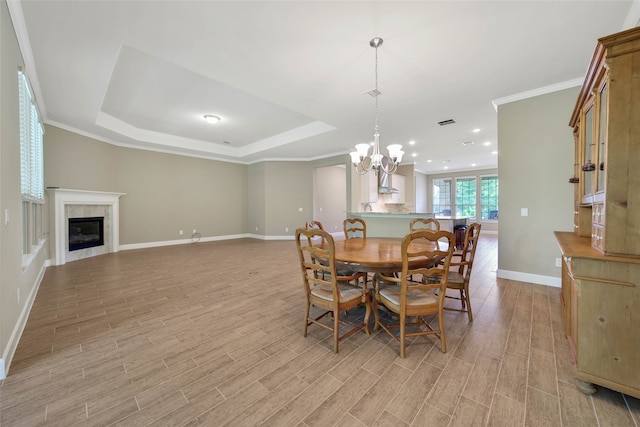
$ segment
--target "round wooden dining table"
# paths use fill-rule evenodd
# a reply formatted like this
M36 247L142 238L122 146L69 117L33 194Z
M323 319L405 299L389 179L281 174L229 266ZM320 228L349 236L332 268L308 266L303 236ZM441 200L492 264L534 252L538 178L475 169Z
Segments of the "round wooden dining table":
M364 239L360 238L335 241L335 260L341 267L345 266L350 270L358 272L368 272L389 274L402 271L402 259L401 248L402 238L387 238L369 237ZM413 242L412 244L417 249L433 249L433 246L427 247L425 242Z

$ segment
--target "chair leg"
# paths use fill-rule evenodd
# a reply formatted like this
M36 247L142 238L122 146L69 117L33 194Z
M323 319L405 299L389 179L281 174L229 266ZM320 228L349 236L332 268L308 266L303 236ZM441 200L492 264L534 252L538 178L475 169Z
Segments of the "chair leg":
M447 350L444 323L443 314L443 310L441 309L438 314L439 329L440 331L441 348L443 353L446 353Z
M460 299L462 307L463 311L464 310L466 306L466 302L464 290L462 289L459 290L460 294Z
M336 310L334 313L334 352L337 353L339 352L339 338L340 334L339 325L339 311Z
M310 304L307 300L305 319L304 320L304 332L303 336L307 338L307 334L309 323Z
M405 346L406 330L405 332L406 324L406 317L404 316L400 316L400 357L404 359L405 357Z
M471 307L469 295L468 288L464 290L466 302L468 317L469 318L469 322L472 322L473 320L472 310Z

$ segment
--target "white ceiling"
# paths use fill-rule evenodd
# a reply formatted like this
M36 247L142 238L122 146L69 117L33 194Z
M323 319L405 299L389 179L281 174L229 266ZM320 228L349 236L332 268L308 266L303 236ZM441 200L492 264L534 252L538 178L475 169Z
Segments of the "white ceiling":
M101 1L8 1L25 60L45 122L118 145L246 163L263 160L314 159L350 152L355 144L372 140L375 100L365 93L374 88L375 50L368 45L371 38L381 36L385 43L378 49L381 146L399 142L405 146L405 162L415 162L418 170L428 173L497 167L497 119L492 101L515 99L522 94L580 85L598 38L637 25L640 12L637 1L375 1ZM219 115L223 120L213 127L203 121L203 114ZM457 123L442 127L436 122L453 118Z

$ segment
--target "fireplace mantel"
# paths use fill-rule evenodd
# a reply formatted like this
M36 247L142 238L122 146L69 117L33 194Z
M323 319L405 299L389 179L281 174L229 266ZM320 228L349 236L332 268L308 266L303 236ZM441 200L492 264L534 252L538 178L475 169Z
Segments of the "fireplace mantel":
M111 223L109 229L110 252L119 252L119 198L126 193L105 192L81 190L54 188L48 188L50 211L50 217L52 220L53 228L52 232L53 242L51 246L52 254L52 258L55 265L60 265L65 264L66 260L67 225L66 222L65 207L68 205L100 205L107 206L109 210Z

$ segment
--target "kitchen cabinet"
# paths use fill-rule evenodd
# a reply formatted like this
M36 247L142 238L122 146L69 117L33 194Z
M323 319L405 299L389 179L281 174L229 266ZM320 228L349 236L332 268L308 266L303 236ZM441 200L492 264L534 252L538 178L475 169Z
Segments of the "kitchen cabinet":
M395 191L390 194L390 203L400 204L404 204L406 200L406 180L405 176L395 174L390 176L390 180L391 186Z
M362 204L369 203L374 203L378 202L378 179L375 173L372 171L363 175L359 175L360 179L360 189L361 191L360 200Z

